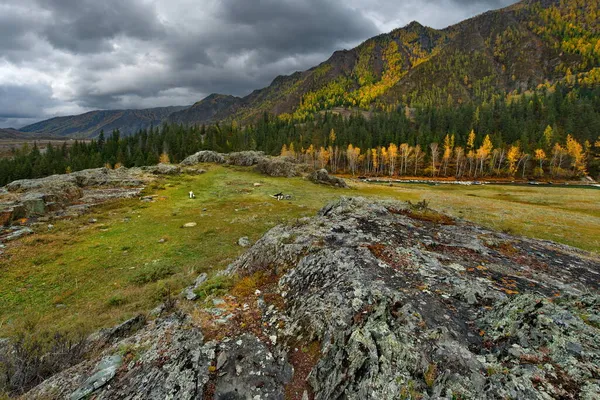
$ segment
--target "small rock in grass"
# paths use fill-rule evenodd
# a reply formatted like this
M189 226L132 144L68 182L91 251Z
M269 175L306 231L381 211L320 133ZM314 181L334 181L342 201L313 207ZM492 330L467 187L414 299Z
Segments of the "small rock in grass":
M248 237L243 237L238 240L238 245L245 248L250 246L250 241Z
M193 222L189 222L191 223L187 223L182 226L185 228L192 228L197 226L197 223Z

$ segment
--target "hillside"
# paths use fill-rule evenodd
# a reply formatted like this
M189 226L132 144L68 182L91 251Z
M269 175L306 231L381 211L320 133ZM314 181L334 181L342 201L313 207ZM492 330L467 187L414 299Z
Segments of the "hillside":
M77 138L89 138L98 136L103 129L106 132L111 132L115 129L119 129L123 135L129 135L134 133L141 129L145 129L154 126L159 126L170 114L187 108L180 106L165 107L137 110L105 110L93 111L83 114L74 116L58 117L43 121L21 128L21 131L62 137Z
M34 136L11 128L7 128L7 129L0 128L0 139L28 139Z
M527 0L504 9L486 13L442 30L435 30L414 22L404 27L370 39L354 49L335 52L330 59L314 68L287 76L279 76L267 87L234 102L228 97L212 96L196 104L195 109L209 108L214 113L195 113L192 109L178 113L178 121L197 124L229 119L251 121L265 112L277 115L286 114L299 118L308 116L315 112L336 106L368 108L382 108L400 103L417 104L458 104L472 101L478 103L486 101L496 94L534 88L543 83L563 78L570 73L585 72L600 66L600 32L598 28L598 0L585 1Z

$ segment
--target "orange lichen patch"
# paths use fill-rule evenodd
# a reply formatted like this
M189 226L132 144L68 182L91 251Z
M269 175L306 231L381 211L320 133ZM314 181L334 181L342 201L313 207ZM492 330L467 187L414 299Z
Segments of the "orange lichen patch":
M489 269L484 266L480 265L476 267L478 269L476 270L483 271L487 271L485 270Z
M368 315L372 312L373 308L373 306L371 305L367 305L357 312L353 317L353 321L355 325L358 325L362 323Z
M517 291L504 288L505 289L502 289L504 293L506 293L508 295L515 295L520 293Z
M244 277L236 281L229 295L222 297L223 303L211 309L193 309L191 314L196 324L200 326L207 340L220 340L226 337L232 337L247 333L253 334L266 343L271 343L265 331L265 325L262 321L263 313L258 307L258 300L261 295L268 306L273 305L278 309L283 309L285 302L277 292L278 276L264 272L259 272ZM260 292L260 296L256 294L258 289ZM215 311L219 311L219 315L215 315Z
M321 356L321 345L317 340L306 344L297 343L292 345L288 360L294 366L294 374L292 380L285 386L285 400L301 400L304 392L307 392L309 399L315 399L307 380L308 376L317 363Z
M404 209L400 209L388 208L388 211L394 214L399 215L403 215L416 220L421 221L444 225L455 225L456 223L454 219L446 215L430 209L418 210Z
M401 270L405 269L411 265L411 259L406 255L397 253L394 249L391 249L382 244L381 243L366 246L371 252L374 256L396 270Z
M496 243L489 245L484 241L484 244L489 248L495 250L504 255L508 257L511 257L519 253L519 250L514 247L509 241L505 241L500 243Z

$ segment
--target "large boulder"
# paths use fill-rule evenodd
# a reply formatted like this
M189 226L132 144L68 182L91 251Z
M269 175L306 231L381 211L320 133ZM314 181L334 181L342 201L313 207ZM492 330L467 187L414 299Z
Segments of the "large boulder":
M257 164L256 169L259 173L274 177L292 177L301 176L306 169L305 165L295 163L283 158L277 157L275 158L266 158L262 160Z
M201 163L211 163L222 164L226 162L225 157L221 154L217 153L213 151L200 151L183 160L181 163L182 166L190 166L195 165Z
M326 169L321 169L315 171L309 175L308 179L314 183L321 184L341 188L347 188L348 186L344 179L340 178L330 175Z
M242 166L253 166L266 159L264 152L252 151L245 151L239 152L231 153L227 155L227 163L231 165Z
M178 165L160 163L160 164L154 166L144 167L142 169L143 171L151 173L155 175L177 175L181 173L181 169Z

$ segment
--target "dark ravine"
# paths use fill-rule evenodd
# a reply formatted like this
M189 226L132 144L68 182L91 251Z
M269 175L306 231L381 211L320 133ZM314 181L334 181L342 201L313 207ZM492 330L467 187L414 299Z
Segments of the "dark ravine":
M98 379L97 366L116 365L92 396L97 399L281 399L285 398L314 399L468 399L594 399L600 396L600 261L598 255L550 242L510 236L446 217L419 205L343 197L323 208L316 217L299 220L292 226L276 226L222 273L240 277L266 276L251 294L209 299L210 307L180 299L179 310L169 314L162 307L150 314L148 322L136 332L113 338L106 330L92 340L105 344L95 355L44 382L25 396L29 399L82 398L76 396ZM301 354L313 354L312 362L302 364L298 361ZM293 377L309 371L308 380L299 384Z

